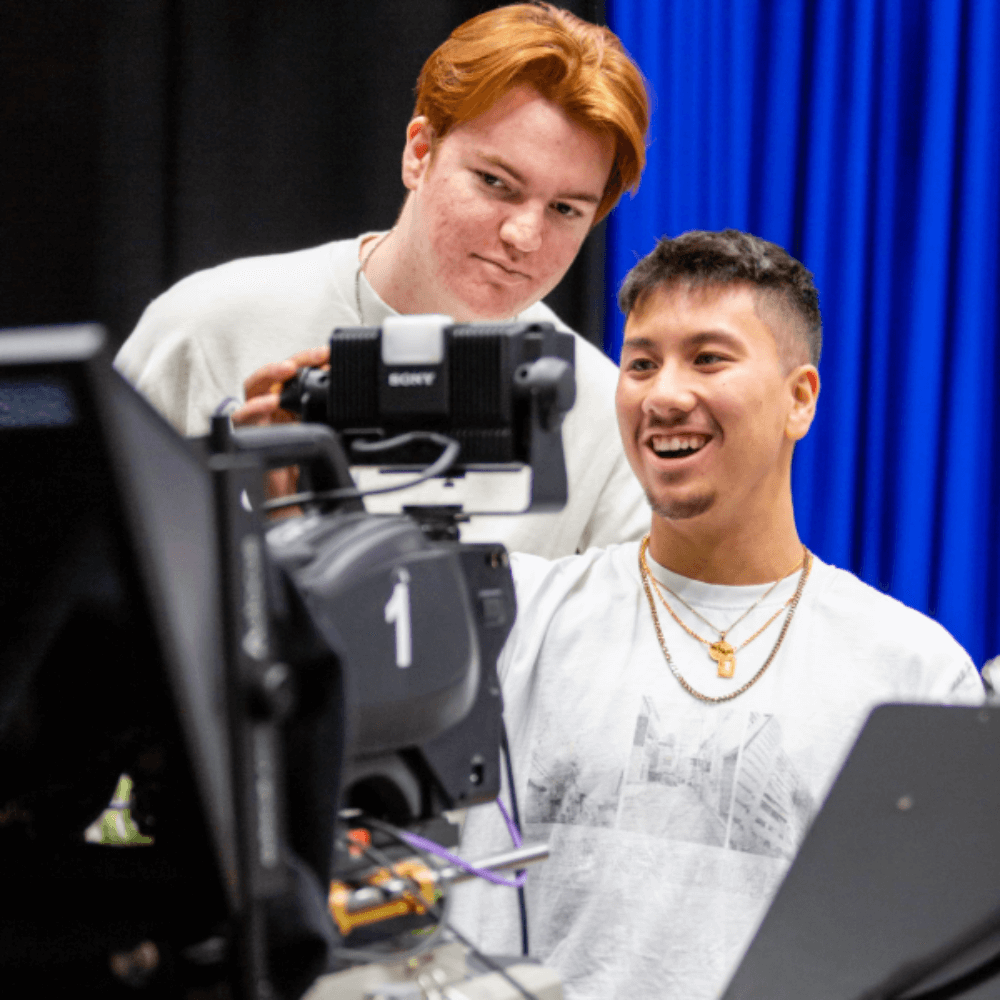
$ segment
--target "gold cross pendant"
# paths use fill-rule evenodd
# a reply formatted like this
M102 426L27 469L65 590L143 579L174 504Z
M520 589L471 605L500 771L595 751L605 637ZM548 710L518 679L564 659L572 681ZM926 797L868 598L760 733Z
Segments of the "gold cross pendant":
M721 639L711 645L709 651L710 657L718 663L718 678L733 678L735 668L735 649L725 640Z

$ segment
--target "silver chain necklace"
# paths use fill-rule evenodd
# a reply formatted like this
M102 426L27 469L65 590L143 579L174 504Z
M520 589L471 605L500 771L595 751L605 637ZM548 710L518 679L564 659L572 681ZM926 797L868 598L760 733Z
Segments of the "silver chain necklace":
M361 297L361 277L365 268L375 251L388 236L394 231L394 227L381 236L377 238L368 251L360 261L355 273L354 284L355 300L360 326L365 326Z

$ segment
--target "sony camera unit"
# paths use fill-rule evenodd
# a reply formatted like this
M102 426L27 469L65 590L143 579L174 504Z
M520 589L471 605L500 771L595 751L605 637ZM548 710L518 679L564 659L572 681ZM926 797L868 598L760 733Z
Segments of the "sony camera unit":
M575 398L573 335L547 323L457 324L442 316L392 316L379 328L338 328L331 337L329 368L304 368L281 388L281 405L307 422L326 424L338 432L360 487L369 492L368 509L383 512L394 509L388 492L403 484L414 467L429 466L440 452L440 434L456 442L460 450L443 478L437 468L420 489L406 493L410 504L424 506L461 506L466 514L558 510L565 504L566 479L559 427Z

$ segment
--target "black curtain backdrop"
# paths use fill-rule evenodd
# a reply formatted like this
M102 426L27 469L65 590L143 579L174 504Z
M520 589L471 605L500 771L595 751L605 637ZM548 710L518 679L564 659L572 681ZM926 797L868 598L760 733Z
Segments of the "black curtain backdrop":
M422 62L456 25L495 4L474 0L340 2L327 0L17 0L3 9L0 41L0 327L100 320L121 340L130 332L148 301L184 275L235 257L296 249L392 224L404 197L399 161L413 104L413 88ZM597 344L602 343L604 226L593 232L571 272L548 300L565 320ZM591 20L604 22L603 0L579 0L562 5Z

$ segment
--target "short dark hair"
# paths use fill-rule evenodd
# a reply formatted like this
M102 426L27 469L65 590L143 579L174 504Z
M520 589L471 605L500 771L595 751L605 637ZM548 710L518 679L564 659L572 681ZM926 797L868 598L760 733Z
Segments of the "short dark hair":
M733 229L717 232L692 230L674 238L663 237L651 252L634 266L625 278L618 295L619 306L626 317L656 288L682 285L688 287L747 285L758 291L758 302L762 305L775 305L789 322L795 336L806 350L811 363L818 366L822 344L822 325L818 294L811 272L779 246L753 235Z

